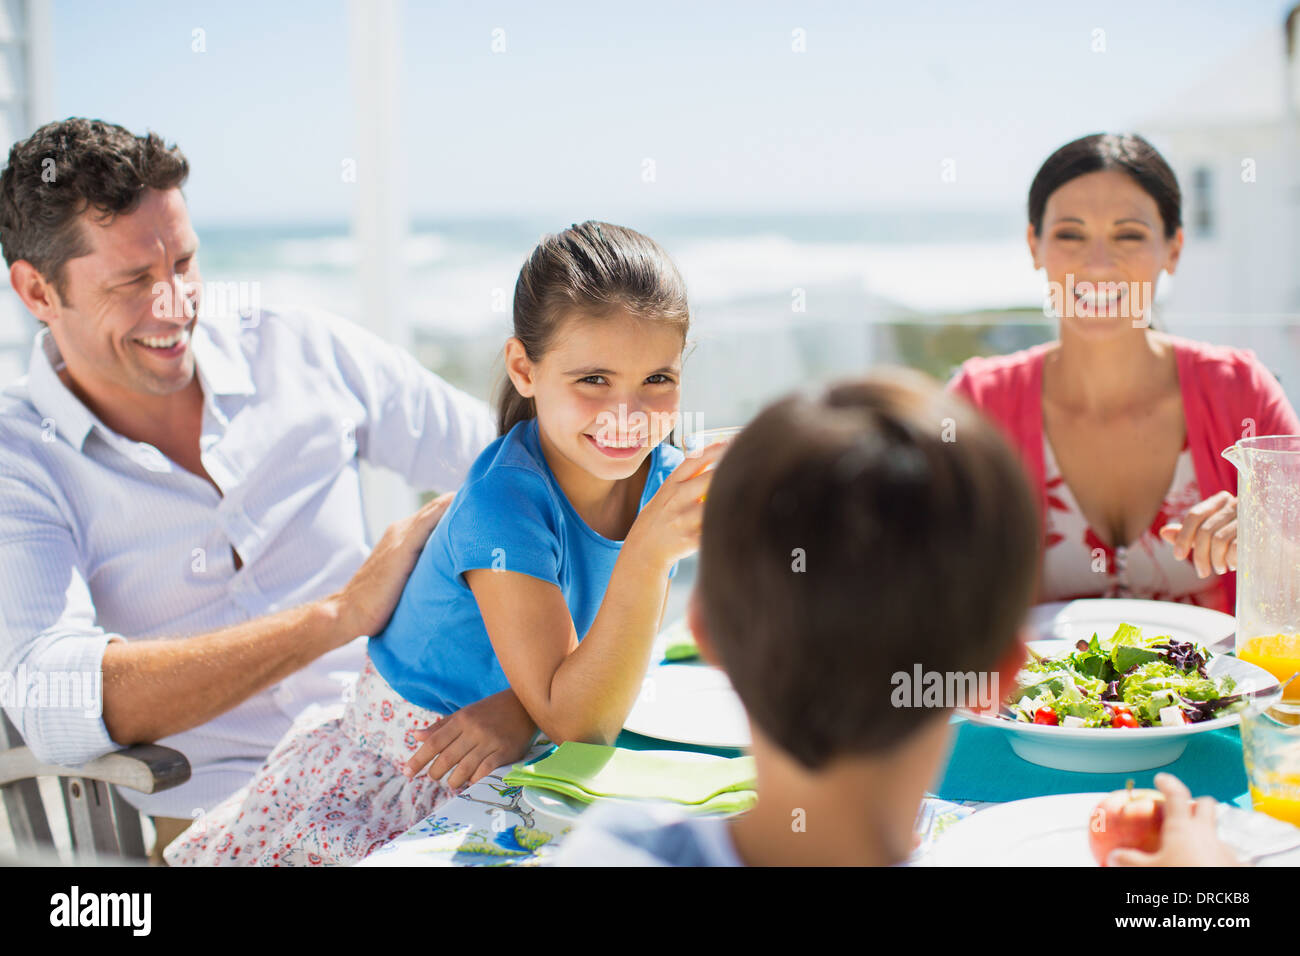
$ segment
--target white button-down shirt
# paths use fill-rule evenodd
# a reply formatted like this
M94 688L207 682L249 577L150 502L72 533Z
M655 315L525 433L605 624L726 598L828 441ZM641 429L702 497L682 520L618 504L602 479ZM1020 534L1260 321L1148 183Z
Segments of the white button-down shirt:
M358 459L396 471L419 490L454 490L495 432L487 406L419 365L411 356L349 322L321 312L263 310L257 320L199 318L191 342L205 400L200 443L203 465L221 492L150 445L131 441L108 428L66 388L57 374L63 363L47 330L37 334L28 375L0 393L0 702L36 756L45 761L74 766L116 749L102 718L102 656L109 640L185 639L328 596L347 582L369 553L358 470ZM345 679L358 671L365 648L362 638L319 658L311 665L198 728L157 741L187 755L193 777L182 786L148 797L125 789L123 795L149 814L184 818L219 801L247 781L306 706L339 702ZM243 563L236 571L232 547Z

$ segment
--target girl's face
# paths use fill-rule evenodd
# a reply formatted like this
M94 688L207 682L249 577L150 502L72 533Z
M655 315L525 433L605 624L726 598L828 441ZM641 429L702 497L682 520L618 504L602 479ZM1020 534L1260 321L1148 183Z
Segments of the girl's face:
M1148 325L1150 306L1160 272L1174 273L1184 239L1180 228L1170 240L1165 238L1164 224L1155 200L1123 170L1102 170L1076 177L1050 194L1045 207L1040 236L1029 225L1028 241L1035 267L1045 269L1062 329L1094 338Z
M534 399L543 440L568 462L597 479L620 480L634 475L652 449L669 435L677 423L680 400L680 378L683 343L681 333L665 324L620 311L604 318L566 317L547 352L536 363L529 360L519 339L511 338L506 347L506 369L520 395Z

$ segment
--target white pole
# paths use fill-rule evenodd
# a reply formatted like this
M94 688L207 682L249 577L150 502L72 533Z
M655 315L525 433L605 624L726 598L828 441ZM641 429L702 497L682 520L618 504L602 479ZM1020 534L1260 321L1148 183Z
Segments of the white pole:
M399 348L410 348L411 341L399 300L405 279L405 249L408 230L402 176L400 129L400 0L349 0L352 81L357 138L355 162L356 202L353 219L353 234L358 246L358 273L361 296L360 323ZM362 466L364 505L373 540L387 525L413 511L417 500L403 476Z
M51 0L23 0L18 8L20 21L9 23L13 30L1 55L5 62L16 56L22 59L12 64L13 98L0 105L4 113L3 126L14 141L27 137L39 126L53 119L53 60ZM36 322L5 282L0 286L0 386L25 372ZM2 142L0 155L7 156L11 142Z

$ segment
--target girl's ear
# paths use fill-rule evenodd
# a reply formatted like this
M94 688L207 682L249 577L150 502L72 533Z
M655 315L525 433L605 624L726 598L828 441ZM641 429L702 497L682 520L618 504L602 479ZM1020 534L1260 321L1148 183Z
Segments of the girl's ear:
M533 397L534 387L534 365L527 355L522 341L516 337L510 337L505 346L505 366L506 372L515 388L522 397L529 398Z

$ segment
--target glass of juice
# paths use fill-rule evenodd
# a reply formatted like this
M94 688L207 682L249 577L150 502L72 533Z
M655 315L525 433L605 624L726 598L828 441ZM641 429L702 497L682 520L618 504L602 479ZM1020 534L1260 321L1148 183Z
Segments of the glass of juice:
M739 426L734 426L688 431L683 434L683 446L688 455L697 454L709 445L719 442L731 441L743 428Z
M1245 767L1254 809L1280 820L1300 826L1300 703L1280 701L1271 705L1254 708L1241 715L1241 730ZM1300 679L1295 679L1291 685L1300 684Z
M1300 634L1294 633L1288 634L1280 633L1252 637L1238 641L1236 656L1240 659L1261 667L1277 678L1280 684L1284 684L1294 675L1300 673ZM1284 692L1284 700L1289 703L1300 702L1300 680L1290 682Z

